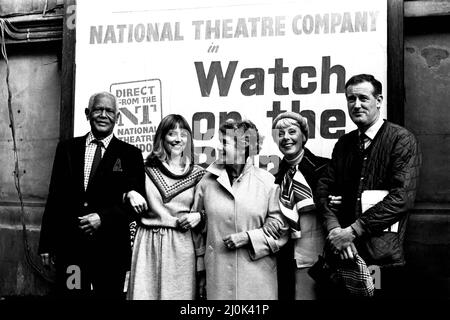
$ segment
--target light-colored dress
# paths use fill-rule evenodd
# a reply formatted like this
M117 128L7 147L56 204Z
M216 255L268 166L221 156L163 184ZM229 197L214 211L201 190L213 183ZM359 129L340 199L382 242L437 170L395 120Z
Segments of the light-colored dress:
M274 255L287 240L287 234L278 240L271 237L266 236L261 228L267 219L277 219L285 224L278 203L278 186L274 184L274 177L266 171L253 166L252 161L248 161L241 174L231 185L225 168L217 164L212 164L203 178L197 186L194 207L195 211L204 209L207 217L206 232L206 249L204 259L206 274L206 292L208 300L260 300L277 299L277 272L276 259ZM225 247L223 240L225 236L246 231L250 240L250 244L235 250L230 250Z
M146 195L149 208L148 212L144 214L138 223L133 249L131 270L127 295L127 299L136 300L191 300L195 298L196 254L196 248L200 247L200 235L191 230L182 233L177 227L178 218L190 211L193 203L195 187L205 171L199 166L192 166L182 175L172 174L167 167L160 164L146 167Z

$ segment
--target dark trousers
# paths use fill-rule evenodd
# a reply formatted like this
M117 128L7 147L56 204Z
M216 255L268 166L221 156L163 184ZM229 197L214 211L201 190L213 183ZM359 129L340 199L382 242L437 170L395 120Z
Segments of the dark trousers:
M294 257L294 242L289 240L279 251L277 254L277 267L278 289L278 300L295 300L295 296L296 276L295 278L296 267Z
M90 260L86 259L65 259L56 263L56 298L71 299L124 299L125 295L123 291L126 272L125 268L121 267L117 267L114 263L95 259Z

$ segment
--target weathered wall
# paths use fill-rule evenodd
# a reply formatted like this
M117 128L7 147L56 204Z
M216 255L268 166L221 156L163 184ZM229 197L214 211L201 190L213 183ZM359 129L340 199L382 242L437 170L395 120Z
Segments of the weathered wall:
M0 15L15 13L27 13L35 11L44 11L46 0L0 0ZM58 4L62 4L65 0L47 0L47 9L51 8Z
M406 240L407 257L409 272L409 285L415 296L428 298L437 297L450 297L450 140L450 32L449 16L444 17L410 18L405 20L405 78L405 126L416 134L422 149L423 162L417 196L417 204L409 222Z
M405 119L405 125L414 130L419 139L423 152L424 165L422 170L420 187L418 193L418 201L427 202L450 202L450 76L450 27L448 23L449 17L432 19L428 18L414 19L407 21L407 33L405 39L405 88L406 92ZM447 23L438 23L442 19L446 19Z
M38 44L7 47L11 71L10 80L13 110L15 121L21 182L28 232L33 260L40 265L36 252L41 219L48 191L48 187L56 144L59 138L60 78L59 55L61 44L48 44L42 45ZM0 64L0 148L1 152L0 163L0 296L11 295L45 294L48 290L48 284L34 274L25 260L21 227L21 213L18 195L14 181L14 156L7 101L5 60L1 59Z
M19 44L7 46L11 72L10 79L12 102L16 130L21 184L25 208L27 232L32 260L41 267L37 251L41 218L48 191L48 186L55 147L59 137L60 83L60 60L61 44L46 43L27 45ZM48 293L50 285L31 269L25 258L21 219L21 212L18 194L14 182L14 154L7 103L6 74L5 61L0 56L0 222L0 296L21 295L42 295ZM0 0L0 16L38 12L43 12L46 0ZM47 10L63 3L63 0L47 0Z
M450 298L450 216L449 212L443 213L438 211L433 212L429 209L423 209L419 204L410 218L406 234L405 255L407 263L404 278L405 284L403 290L405 298L420 298L424 299L445 298Z

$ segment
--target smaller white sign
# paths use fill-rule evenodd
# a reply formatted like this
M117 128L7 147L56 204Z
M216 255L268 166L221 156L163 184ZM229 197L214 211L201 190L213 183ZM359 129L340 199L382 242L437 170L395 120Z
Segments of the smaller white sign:
M158 125L162 118L161 87L161 81L158 79L150 79L150 80L116 83L110 85L110 92L116 96L120 113L119 118L114 130L116 137L139 148L142 152L144 158L148 156L153 148L153 138Z

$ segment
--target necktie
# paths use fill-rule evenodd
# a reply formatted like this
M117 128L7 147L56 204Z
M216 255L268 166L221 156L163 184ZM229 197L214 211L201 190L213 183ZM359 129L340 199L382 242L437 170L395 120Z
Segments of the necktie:
M92 164L89 178L89 182L91 182L93 177L94 176L102 157L101 156L101 149L103 145L102 141L96 140L94 140L91 142L97 144L96 150L94 156Z
M369 139L367 135L364 133L360 133L359 138L359 149L361 153L363 153L365 149L365 145L368 139Z

